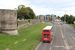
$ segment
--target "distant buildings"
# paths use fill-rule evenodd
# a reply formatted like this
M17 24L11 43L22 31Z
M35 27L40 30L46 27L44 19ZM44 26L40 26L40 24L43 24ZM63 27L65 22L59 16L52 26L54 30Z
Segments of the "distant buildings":
M51 21L49 20L51 16L52 17L54 22L56 19L56 15L51 14L53 15L51 15L45 15L41 18L45 18L42 20L47 21ZM39 20L41 16L40 15L36 16L38 17Z

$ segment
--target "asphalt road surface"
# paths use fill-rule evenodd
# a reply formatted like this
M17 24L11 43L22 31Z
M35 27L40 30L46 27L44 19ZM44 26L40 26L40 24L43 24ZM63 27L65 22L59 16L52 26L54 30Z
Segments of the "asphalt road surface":
M41 41L35 49L36 50L75 50L75 28L72 27L68 25L64 24L63 25L53 24L53 32L54 32L52 41L49 43L44 43Z
M75 50L75 28L72 27L71 26L65 24L64 26L63 25L61 25L61 29L62 29L64 36L66 40L67 41L68 47L69 50ZM64 28L65 28L65 31L64 31ZM64 27L65 26L65 27Z

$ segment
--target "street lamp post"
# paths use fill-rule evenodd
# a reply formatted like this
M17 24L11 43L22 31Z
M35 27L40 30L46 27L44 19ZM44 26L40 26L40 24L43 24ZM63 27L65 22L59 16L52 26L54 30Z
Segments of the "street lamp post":
M72 11L70 10L59 10L61 11L65 11L64 23L64 35L65 33L65 29L66 17L66 11ZM65 36L62 37L65 38Z

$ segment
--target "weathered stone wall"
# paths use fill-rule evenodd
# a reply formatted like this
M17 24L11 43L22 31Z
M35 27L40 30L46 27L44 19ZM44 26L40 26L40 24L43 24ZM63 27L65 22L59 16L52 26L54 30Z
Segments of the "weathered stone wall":
M44 22L44 17L46 16L43 15L38 16L40 17L40 20L43 24Z
M18 34L17 29L27 27L31 25L33 25L39 23L40 23L41 20L39 19L31 19L29 24L29 21L27 24L25 20L19 20L18 27L17 26L17 11L15 10L10 10L0 9L0 27L2 31L2 33L12 35L17 35ZM42 18L41 17L41 19L42 19Z
M31 19L31 24L33 25L39 23L40 23L40 19Z
M35 24L40 23L40 19L31 19L30 22L28 22L27 24L25 20L17 20L19 21L17 29L24 28Z
M16 29L17 29L17 11L15 10L10 10L0 9L1 22L1 28L3 33L6 34L13 35L17 35L18 33Z
M27 24L25 20L18 20L19 22L18 21L18 25L17 29L23 28L27 27L31 25L32 24L28 22Z

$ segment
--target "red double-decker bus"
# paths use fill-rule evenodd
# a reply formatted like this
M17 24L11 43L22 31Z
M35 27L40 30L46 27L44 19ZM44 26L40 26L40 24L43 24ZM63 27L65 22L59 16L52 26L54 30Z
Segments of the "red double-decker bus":
M46 26L42 31L42 40L43 42L48 41L46 42L51 42L51 40L53 36L53 31L52 26Z

